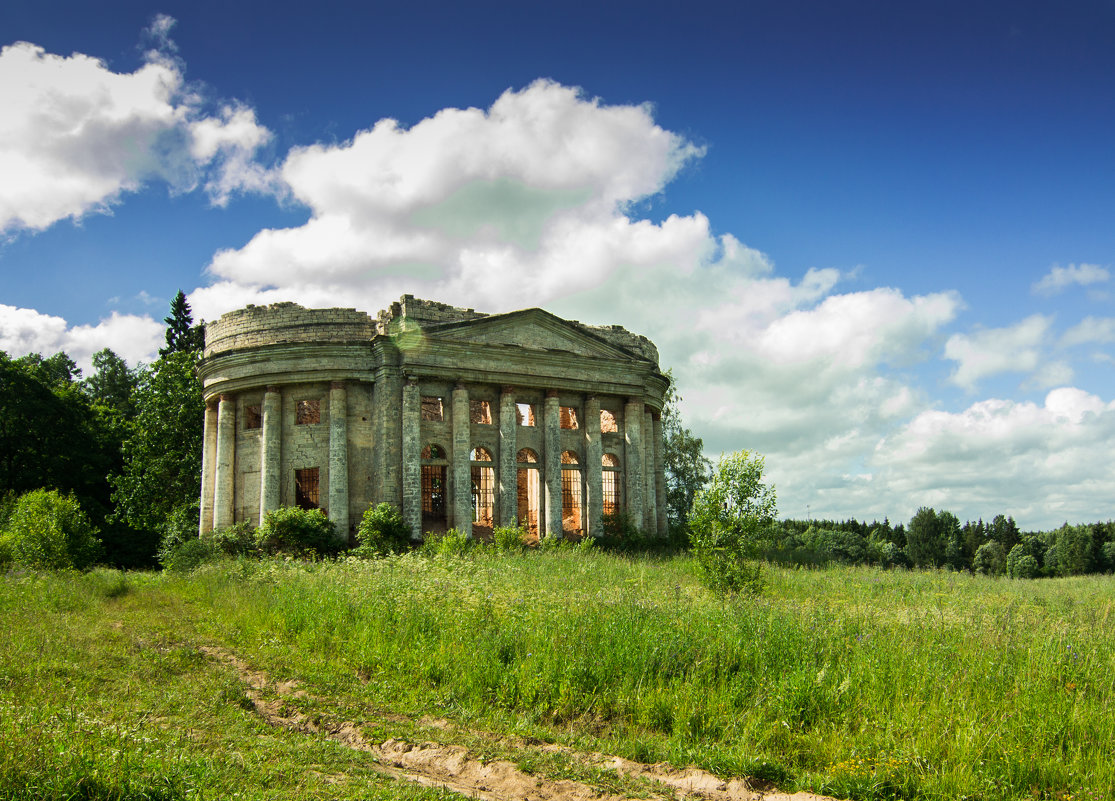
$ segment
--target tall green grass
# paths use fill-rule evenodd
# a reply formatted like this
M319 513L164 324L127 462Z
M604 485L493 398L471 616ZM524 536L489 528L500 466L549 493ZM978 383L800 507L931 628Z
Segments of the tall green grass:
M864 568L768 572L768 591L758 599L723 599L708 594L695 579L690 559L632 560L589 550L428 559L410 555L372 562L228 564L210 567L174 583L172 591L201 604L209 631L266 665L358 696L363 703L415 712L435 710L492 727L547 735L643 760L694 763L723 774L751 775L848 798L1075 798L1115 796L1115 640L1115 583L1099 577L1021 583L948 573L885 572Z
M184 575L10 573L0 578L0 799L27 798L428 797L432 791L403 787L375 776L363 758L334 743L267 727L247 705L240 678L199 650L204 643L221 643L278 678L298 678L316 700L304 702L332 718L386 722L385 712L446 716L487 731L527 735L646 761L666 760L856 799L1094 799L1115 797L1115 582L1103 577L1017 582L950 573L886 572L865 568L768 572L766 593L753 599L717 598L700 585L689 558L649 559L570 549L498 554L485 549L454 557L397 556L370 562L228 561Z

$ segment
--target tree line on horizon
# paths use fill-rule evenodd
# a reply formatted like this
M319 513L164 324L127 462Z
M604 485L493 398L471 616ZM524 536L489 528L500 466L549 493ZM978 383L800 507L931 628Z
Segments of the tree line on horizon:
M1016 578L1033 578L1115 572L1115 521L1070 525L1043 531L1021 531L1011 516L999 514L986 523L982 518L962 524L953 513L921 506L907 524L873 521L869 523L851 518L843 521L786 519L773 523L760 535L759 552L770 561L807 566L820 566L832 563L931 569L938 568Z

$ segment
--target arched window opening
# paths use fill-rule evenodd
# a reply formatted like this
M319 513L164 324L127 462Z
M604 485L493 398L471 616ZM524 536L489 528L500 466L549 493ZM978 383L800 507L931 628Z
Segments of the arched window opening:
M605 453L602 458L602 491L603 511L604 517L610 517L619 513L621 499L620 495L621 477L619 458L613 454Z
M478 537L488 537L492 532L494 517L494 471L491 451L478 445L470 454L473 463L471 467L471 481L473 505L473 534Z
M423 449L421 453L421 458L424 460L442 460L446 459L445 451L439 446L435 444L428 444Z
M535 539L539 537L540 499L540 475L538 455L531 448L523 448L518 451L516 459L517 463L517 519L520 525L524 526Z
M607 409L602 409L600 415L600 425L602 433L618 433L618 426L615 414Z
M578 536L583 533L582 476L577 455L572 451L562 451L561 459L562 465L561 474L562 496L562 529L564 533Z
M422 525L424 531L445 531L447 524L447 487L446 476L447 470L445 450L440 446L432 443L426 445L421 452L422 463L421 468L421 479Z

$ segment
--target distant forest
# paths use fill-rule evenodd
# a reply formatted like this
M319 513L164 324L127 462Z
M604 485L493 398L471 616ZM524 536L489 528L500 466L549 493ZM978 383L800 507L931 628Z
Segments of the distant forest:
M765 557L774 562L811 566L831 563L876 565L886 567L944 568L1020 578L1115 572L1115 521L1078 525L1065 524L1051 531L1021 532L1012 517L999 514L986 524L983 519L961 523L953 513L922 507L906 525L882 521L784 520L772 525L760 547Z

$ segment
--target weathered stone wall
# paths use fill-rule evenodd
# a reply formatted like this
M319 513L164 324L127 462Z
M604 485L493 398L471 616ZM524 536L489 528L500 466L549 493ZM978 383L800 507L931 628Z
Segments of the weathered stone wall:
M248 306L243 309L227 313L206 326L206 357L229 351L283 343L359 342L370 341L376 332L376 324L368 314L352 309L307 309L292 303L279 303L266 306Z
M433 466L444 467L446 524L470 531L474 510L472 449L483 447L493 456L481 467L492 470L494 522L513 525L520 516L519 451L528 447L538 458L529 468L537 477L536 517L541 536L559 536L563 528L598 536L602 529L602 456L617 457L619 500L637 524L664 533L660 443L656 421L668 383L657 368L657 353L650 341L618 326L584 326L535 309L496 316L406 296L375 318L353 309L305 309L292 303L246 308L225 315L209 326L205 356L199 371L208 404L202 486L202 530L241 520L257 524L264 511L296 502L295 470L317 468L319 503L350 537L365 510L381 501L400 507L414 534L422 534L421 449L437 444L446 455ZM563 479L579 481L580 516L562 510ZM421 420L421 397L442 398L442 420ZM299 400L317 401L318 422L296 423ZM519 425L517 404L530 404L535 425ZM614 415L617 431L601 431L601 409ZM473 419L473 405L488 403L488 422ZM576 464L561 464L563 450L576 454ZM577 428L560 426L575 416Z

